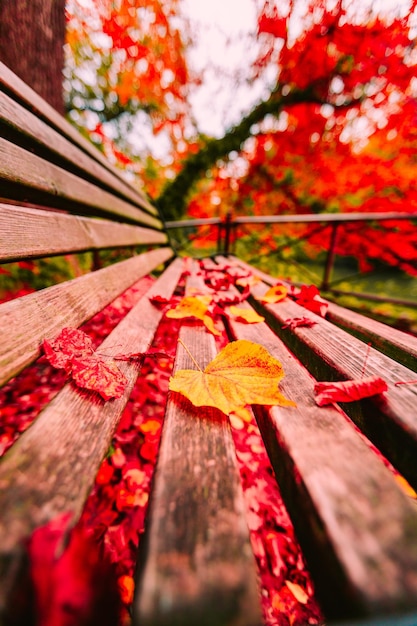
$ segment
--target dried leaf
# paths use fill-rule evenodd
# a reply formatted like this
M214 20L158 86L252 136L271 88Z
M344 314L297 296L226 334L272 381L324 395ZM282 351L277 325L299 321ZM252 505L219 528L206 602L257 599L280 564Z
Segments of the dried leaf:
M203 323L210 332L215 335L220 335L220 332L215 328L213 320L208 313L208 308L211 301L211 296L186 296L180 300L176 307L167 311L166 316L173 319L178 319L195 318L203 322Z
M180 393L185 396L196 406L211 406L217 408L227 415L238 412L243 407L253 404L294 406L293 402L284 397L278 389L278 385L284 374L281 364L262 346L246 340L238 340L227 345L207 366L204 371L192 370L179 370L170 380L169 390Z
M43 344L44 354L53 367L66 370L78 387L98 392L106 400L121 397L128 381L114 362L106 362L99 354L94 354L92 340L88 335L79 329L69 328L64 328L55 340L51 341L44 339Z
M352 402L367 397L380 394L388 390L387 382L381 378L376 376L372 376L358 380L353 380L337 382L322 382L316 383L314 390L316 403L320 406L337 402Z
M157 295L150 297L149 300L153 305L159 308L163 308L163 307L168 305L172 305L172 300L165 297L158 295Z
M265 293L260 299L262 303L271 304L277 303L283 300L287 297L288 293L288 289L285 285L279 284L275 285L266 291Z
M297 317L291 318L286 319L282 327L283 329L288 328L292 330L298 327L311 327L317 323L317 322L307 317Z
M325 317L328 307L328 303L320 298L319 291L316 286L312 285L309 286L303 285L300 290L295 296L295 298L298 304L319 315L322 317Z
M53 340L44 339L43 344L43 349L46 357L51 365L58 369L64 369L70 372L72 359L87 357L92 355L94 351L93 343L90 337L80 329L67 327L62 329L59 335Z
M119 360L132 362L133 361L142 364L145 358L171 358L169 354L162 352L149 350L151 351L133 353L123 354L118 354L113 357L115 360Z
M98 356L92 356L88 358L78 359L73 359L71 363L72 367L71 374L74 381L78 387L87 389L98 392L102 396L105 401L111 398L118 398L122 396L128 381L124 375L114 362L106 362Z
M229 310L230 314L237 318L240 322L241 321L248 323L259 323L264 321L265 319L264 317L259 315L255 310L251 308L247 309L240 308L236 306L230 306Z

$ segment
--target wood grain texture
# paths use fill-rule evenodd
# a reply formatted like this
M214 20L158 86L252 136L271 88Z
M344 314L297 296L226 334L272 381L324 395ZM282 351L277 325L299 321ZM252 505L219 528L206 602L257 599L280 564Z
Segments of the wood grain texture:
M5 262L22 259L99 249L167 243L167 237L165 233L138 226L116 223L106 220L99 220L80 217L4 204L0 204L0 261Z
M77 327L90 318L141 277L147 274L172 256L172 251L168 248L161 248L140 255L95 272L0 305L0 383L2 384L15 375L25 366L39 356L41 343L44 338L53 338L66 326Z
M366 342L370 342L372 346L414 371L417 371L417 339L416 337L382 323L368 318L354 311L352 311L333 303L329 303L326 319L340 326L345 330Z
M139 189L135 188L131 185L120 175L120 171L108 161L105 156L84 137L68 122L60 115L32 89L7 67L2 63L0 63L0 88L5 92L11 95L13 99L20 103L28 110L34 113L37 117L45 122L89 155L115 176L120 179L121 184L126 188L128 194L134 194L136 201L140 204L148 211L156 215L156 209L150 204L145 195Z
M314 379L265 324L248 325L231 320L230 324L234 338L242 338L262 344L282 363L286 375L280 385L285 396L296 402L297 407L274 407L268 412L256 409L259 425L299 538L308 561L322 605L328 617L336 618L372 615L384 616L391 613L415 609L417 593L417 507L399 488L392 474L364 441L347 418L333 406L319 408L314 401Z
M269 324L289 348L318 380L359 380L362 376L366 360L366 376L379 376L385 379L388 385L388 393L356 402L344 403L343 408L362 430L400 471L413 486L417 487L417 466L415 462L417 454L417 385L394 386L397 381L414 381L416 373L372 348L368 351L366 344L287 298L278 304L264 306L254 300L255 307L260 313L265 315ZM306 315L317 322L312 328L298 327L293 331L281 328L287 319ZM264 283L253 287L252 292L255 298L261 297L268 287Z
M129 203L59 167L50 162L35 155L0 137L0 177L4 185L2 195L7 194L12 200L17 192L19 198L23 195L28 202L42 204L74 211L73 205L74 201L83 207L83 212L90 215L100 215L126 219L155 228L161 229L162 225L159 220ZM6 189L6 182L11 186Z
M128 378L129 384L122 398L105 402L96 394L81 391L68 384L41 413L29 429L25 431L0 462L0 606L7 600L7 590L13 582L12 578L14 559L18 558L20 542L38 526L46 523L62 512L71 512L74 524L80 514L85 500L92 486L98 468L111 443L111 439L138 373L138 363L117 361L118 366ZM102 344L99 349L109 355L120 353L142 352L147 350L163 313L151 304L148 297L155 295L170 297L182 272L182 260L176 260L166 271Z
M172 394L168 401L150 508L149 526L146 536L146 547L140 555L138 574L137 593L134 606L134 623L143 626L213 626L253 626L261 624L254 558L250 546L242 491L228 419L221 412L206 408L195 408L178 394ZM214 358L216 351L213 337L201 327L185 327L181 329L180 335L202 369ZM174 369L195 369L195 365L180 344Z
M8 132L12 131L14 137L19 138L15 141L20 145L29 139L36 148L36 153L42 156L45 151L53 154L52 161L59 159L60 163L65 163L67 169L77 170L78 175L85 177L89 180L94 179L98 186L105 186L120 195L140 208L149 209L148 205L131 187L127 186L120 173L118 177L72 142L20 105L6 94L0 91L0 122ZM151 212L155 214L155 209Z
M417 339L409 334L350 310L328 301L328 311L325 318L364 341L372 343L372 347L378 350L414 371L417 371ZM256 274L268 285L273 285L280 282L287 283L265 273L234 257L227 258L218 256L219 262L231 262Z

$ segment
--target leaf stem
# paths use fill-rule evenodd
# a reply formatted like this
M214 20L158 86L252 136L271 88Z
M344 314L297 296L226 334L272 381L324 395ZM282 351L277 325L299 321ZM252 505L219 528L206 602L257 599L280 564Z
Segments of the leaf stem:
M201 372L203 371L195 359L186 345L181 339L180 337L178 340L178 341L183 347L199 371Z

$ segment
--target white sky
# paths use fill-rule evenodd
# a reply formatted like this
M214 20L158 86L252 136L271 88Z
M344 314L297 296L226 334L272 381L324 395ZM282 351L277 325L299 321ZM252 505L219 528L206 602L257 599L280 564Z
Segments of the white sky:
M247 110L262 97L262 84L248 85L243 81L238 81L238 74L249 72L251 63L256 57L256 48L248 43L248 33L256 31L257 25L255 9L253 0L183 0L184 13L189 16L194 27L193 34L196 46L192 48L189 57L191 66L199 72L208 65L212 68L206 71L204 85L196 91L192 99L192 103L199 130L210 135L220 136L227 127L238 121L242 112Z

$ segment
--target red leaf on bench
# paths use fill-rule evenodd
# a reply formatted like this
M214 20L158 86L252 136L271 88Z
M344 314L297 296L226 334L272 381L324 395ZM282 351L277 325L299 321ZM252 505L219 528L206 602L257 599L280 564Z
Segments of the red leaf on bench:
M168 305L172 305L173 299L168 299L164 297L159 295L155 295L155 296L149 298L149 300L154 306L162 308L163 307Z
M335 382L317 382L314 388L316 403L320 406L337 402L352 402L367 397L380 394L388 390L387 382L381 378L376 376L372 376L358 380L354 380Z
M284 377L284 372L280 362L276 359L261 345L245 340L239 340L230 343L208 364L204 371L200 370L178 370L170 380L169 389L185 396L196 406L210 406L218 409L227 415L237 412L247 405L256 404L294 406L293 402L285 397L278 389L279 382Z
M71 370L71 362L73 358L81 358L91 356L94 352L93 342L89 336L79 329L66 327L62 329L59 335L53 340L44 339L43 344L44 353L50 364L57 369Z
M297 317L293 318L290 318L286 319L284 324L282 327L283 329L288 328L291 330L295 329L297 327L311 327L317 323L317 322L307 317Z
M45 355L52 366L58 369L65 369L78 387L98 392L106 400L120 397L124 392L127 383L127 379L114 362L105 361L102 357L94 353L93 344L91 338L81 330L72 328L64 328L55 340L51 341L44 339L43 346Z
M102 396L105 401L111 398L118 398L122 396L127 383L127 379L114 362L109 361L107 362L100 357L95 355L88 358L78 359L73 359L71 363L71 376L78 387L87 389L98 392Z
M118 354L113 357L116 360L129 361L133 361L138 362L142 364L146 357L155 358L173 358L165 352L158 351L154 351L150 350L151 351L123 354Z
M315 285L305 286L307 285L302 285L299 292L294 296L298 304L319 315L322 317L325 317L327 311L328 303L320 298L319 290Z

